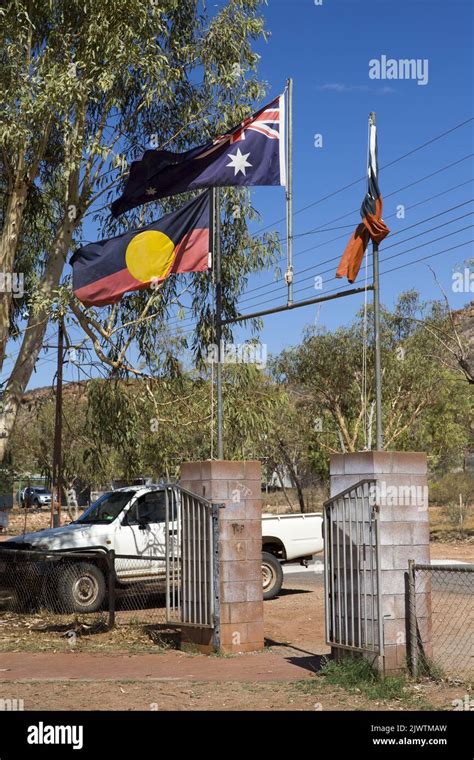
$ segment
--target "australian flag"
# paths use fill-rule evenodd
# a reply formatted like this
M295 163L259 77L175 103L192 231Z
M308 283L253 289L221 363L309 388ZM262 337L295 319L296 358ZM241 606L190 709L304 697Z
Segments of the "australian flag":
M285 122L284 99L281 95L227 133L205 144L182 153L175 153L163 150L147 150L141 160L133 162L122 196L112 203L112 212L115 218L126 211L150 201L196 189L223 186L286 185L284 127Z

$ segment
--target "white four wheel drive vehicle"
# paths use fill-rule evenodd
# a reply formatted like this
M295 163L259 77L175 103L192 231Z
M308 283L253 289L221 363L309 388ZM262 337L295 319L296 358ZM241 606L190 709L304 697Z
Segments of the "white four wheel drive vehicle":
M58 566L55 575L58 599L63 609L79 612L94 612L101 608L106 594L105 552L101 562L100 551L114 550L115 554L137 557L137 561L132 562L119 556L114 560L118 587L128 587L133 584L163 579L165 574L166 520L166 498L164 485L126 487L105 494L85 511L79 519L65 526L26 534L10 539L2 544L3 548L39 550L47 552L49 557L56 552L74 552L74 560ZM282 563L297 561L306 566L312 555L323 550L321 514L296 514L280 516L265 515L262 520L262 551L263 599L274 598L281 589L283 578ZM98 561L76 559L78 552L98 552ZM177 518L170 515L170 521ZM162 556L163 562L157 561Z

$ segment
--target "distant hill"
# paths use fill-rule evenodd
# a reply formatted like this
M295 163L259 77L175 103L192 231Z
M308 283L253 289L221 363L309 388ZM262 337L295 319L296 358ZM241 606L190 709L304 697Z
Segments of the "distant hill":
M463 343L467 347L469 364L474 367L474 301L472 301L462 309L453 312L455 321ZM22 404L23 408L26 412L32 412L37 405L54 398L54 389L50 386L45 386L40 388L34 389L25 393ZM69 396L73 396L80 399L84 397L87 391L88 380L68 383L63 386L63 392L65 400ZM126 382L134 382L134 380L129 380Z
M26 392L22 401L22 409L19 411L32 412L41 404L54 399L55 395L55 389L51 386L44 386L46 387L37 388ZM80 397L85 397L87 388L88 380L83 381L67 383L63 385L63 397L66 398L69 396Z

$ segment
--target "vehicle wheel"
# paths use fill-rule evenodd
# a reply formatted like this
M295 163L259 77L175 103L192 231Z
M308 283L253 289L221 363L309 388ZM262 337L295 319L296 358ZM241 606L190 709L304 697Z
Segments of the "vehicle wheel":
M40 504L38 499L35 498L33 502L33 508L38 509L40 508Z
M276 557L271 554L266 552L262 552L262 570L263 592L263 599L266 600L271 599L278 595L282 587L283 581L283 572L281 564Z
M104 575L96 565L84 562L78 563L58 568L59 575L58 586L58 595L61 606L66 612L90 613L98 611L102 606L105 597L106 587Z

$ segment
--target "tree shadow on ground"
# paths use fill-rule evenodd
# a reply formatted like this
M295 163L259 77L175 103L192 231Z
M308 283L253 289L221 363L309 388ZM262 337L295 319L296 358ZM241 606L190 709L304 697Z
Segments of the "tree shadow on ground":
M313 653L286 642L279 642L265 637L265 646L274 648L279 647L301 653L299 654L291 655L285 658L290 663L298 666L307 671L315 673L319 672L330 654Z
M274 599L285 596L289 596L297 594L302 594L313 593L313 589L285 589L284 587ZM274 601L271 599L269 600L265 600L268 601Z

